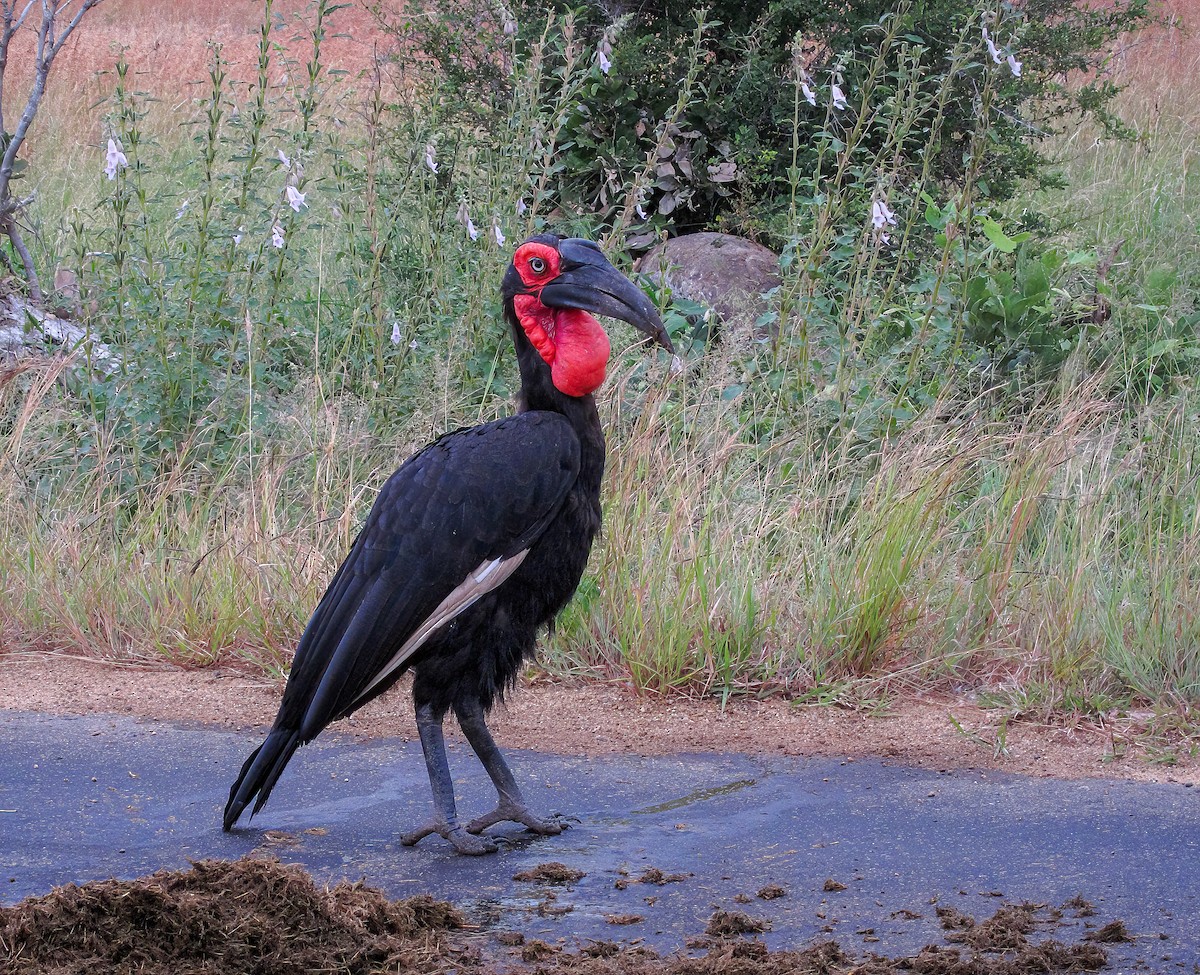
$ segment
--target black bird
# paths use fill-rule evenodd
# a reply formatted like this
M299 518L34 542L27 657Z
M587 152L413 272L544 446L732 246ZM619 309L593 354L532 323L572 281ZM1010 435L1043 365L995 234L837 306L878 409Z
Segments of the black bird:
M275 723L264 743L249 756L231 790L223 825L228 832L251 801L257 814L297 748L389 688L411 667L417 724L433 793L434 819L401 839L408 846L436 832L465 854L489 853L497 847L482 831L497 822L514 821L541 835L561 832L562 822L533 815L486 725L485 714L516 681L523 660L533 655L537 632L560 612L576 590L601 522L600 491L606 448L593 393L603 382L611 346L594 313L622 319L674 351L653 304L588 241L541 233L519 245L502 283L504 315L511 328L521 376L519 411L513 416L444 435L404 463L384 484L352 549L334 577L301 637ZM450 709L498 791L498 806L465 826L458 822L441 726Z

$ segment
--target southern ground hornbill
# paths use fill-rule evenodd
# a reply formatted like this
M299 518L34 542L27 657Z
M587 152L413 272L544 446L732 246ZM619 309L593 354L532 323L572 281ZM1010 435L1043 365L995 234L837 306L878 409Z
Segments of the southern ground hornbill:
M513 416L447 434L412 457L384 484L352 549L334 577L301 637L275 723L263 744L250 755L231 790L223 825L229 831L250 802L258 812L296 749L389 688L411 667L417 723L433 795L434 815L431 823L401 837L406 846L436 832L465 854L492 853L497 845L481 832L497 822L514 821L541 835L561 832L562 822L533 815L485 723L485 714L517 678L522 661L533 654L538 629L552 621L576 590L601 521L600 490L606 448L593 393L603 382L611 346L594 313L619 318L641 329L670 351L672 346L652 303L588 241L541 234L520 244L502 282L504 313L512 331L521 377L519 412ZM498 807L464 826L458 822L441 723L450 709L498 791Z

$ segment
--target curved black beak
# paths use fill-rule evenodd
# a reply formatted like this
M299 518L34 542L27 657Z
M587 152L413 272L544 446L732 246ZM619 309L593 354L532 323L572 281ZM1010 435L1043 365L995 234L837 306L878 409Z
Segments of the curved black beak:
M637 286L609 263L595 243L584 239L568 238L559 243L560 275L541 289L540 300L549 307L574 308L622 320L634 326L652 338L670 353L675 351L655 306Z

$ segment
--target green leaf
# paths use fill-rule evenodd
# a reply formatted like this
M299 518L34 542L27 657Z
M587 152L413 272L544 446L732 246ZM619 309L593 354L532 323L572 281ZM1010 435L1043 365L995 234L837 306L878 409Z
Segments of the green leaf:
M1030 234L1026 232L1011 237L1005 233L1001 225L990 217L980 216L978 220L985 235L995 248L1004 253L1012 253L1021 242L1029 238Z
M1158 358L1175 351L1181 343L1179 339L1175 338L1167 338L1154 343L1146 350L1145 355L1150 358Z

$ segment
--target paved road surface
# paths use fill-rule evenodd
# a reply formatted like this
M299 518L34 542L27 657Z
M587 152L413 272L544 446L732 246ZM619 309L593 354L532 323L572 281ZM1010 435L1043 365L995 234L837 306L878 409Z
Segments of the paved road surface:
M670 951L701 933L714 908L735 909L770 921L769 947L802 946L814 938L835 938L847 949L900 955L941 940L933 902L988 917L1002 901L1059 904L1079 894L1094 904L1096 915L1057 937L1076 939L1084 926L1121 918L1138 937L1133 944L1108 946L1113 971L1200 973L1200 789L1099 780L1057 781L967 770L942 773L874 761L754 758L729 754L583 759L524 752L510 754L533 807L577 815L576 826L559 837L530 838L519 831L497 856L460 858L437 836L405 849L396 837L429 815L428 787L418 745L391 740L363 743L329 733L297 754L263 812L247 827L222 834L219 819L233 776L260 736L117 717L56 717L0 711L0 903L11 904L59 884L105 878L130 878L204 857L234 858L266 845L284 861L301 863L322 880L363 879L397 897L424 891L451 900L487 927L515 928L550 941L635 940ZM464 819L491 807L494 796L481 769L463 745L450 751ZM545 913L547 887L513 881L513 874L549 860L587 871L581 882L558 890L555 905L573 905L570 914ZM691 877L662 887L613 885L622 870L637 878L648 866ZM768 883L785 887L787 896L767 901L753 895ZM641 923L615 928L606 917L640 913ZM824 891L827 878L846 885L845 891Z

